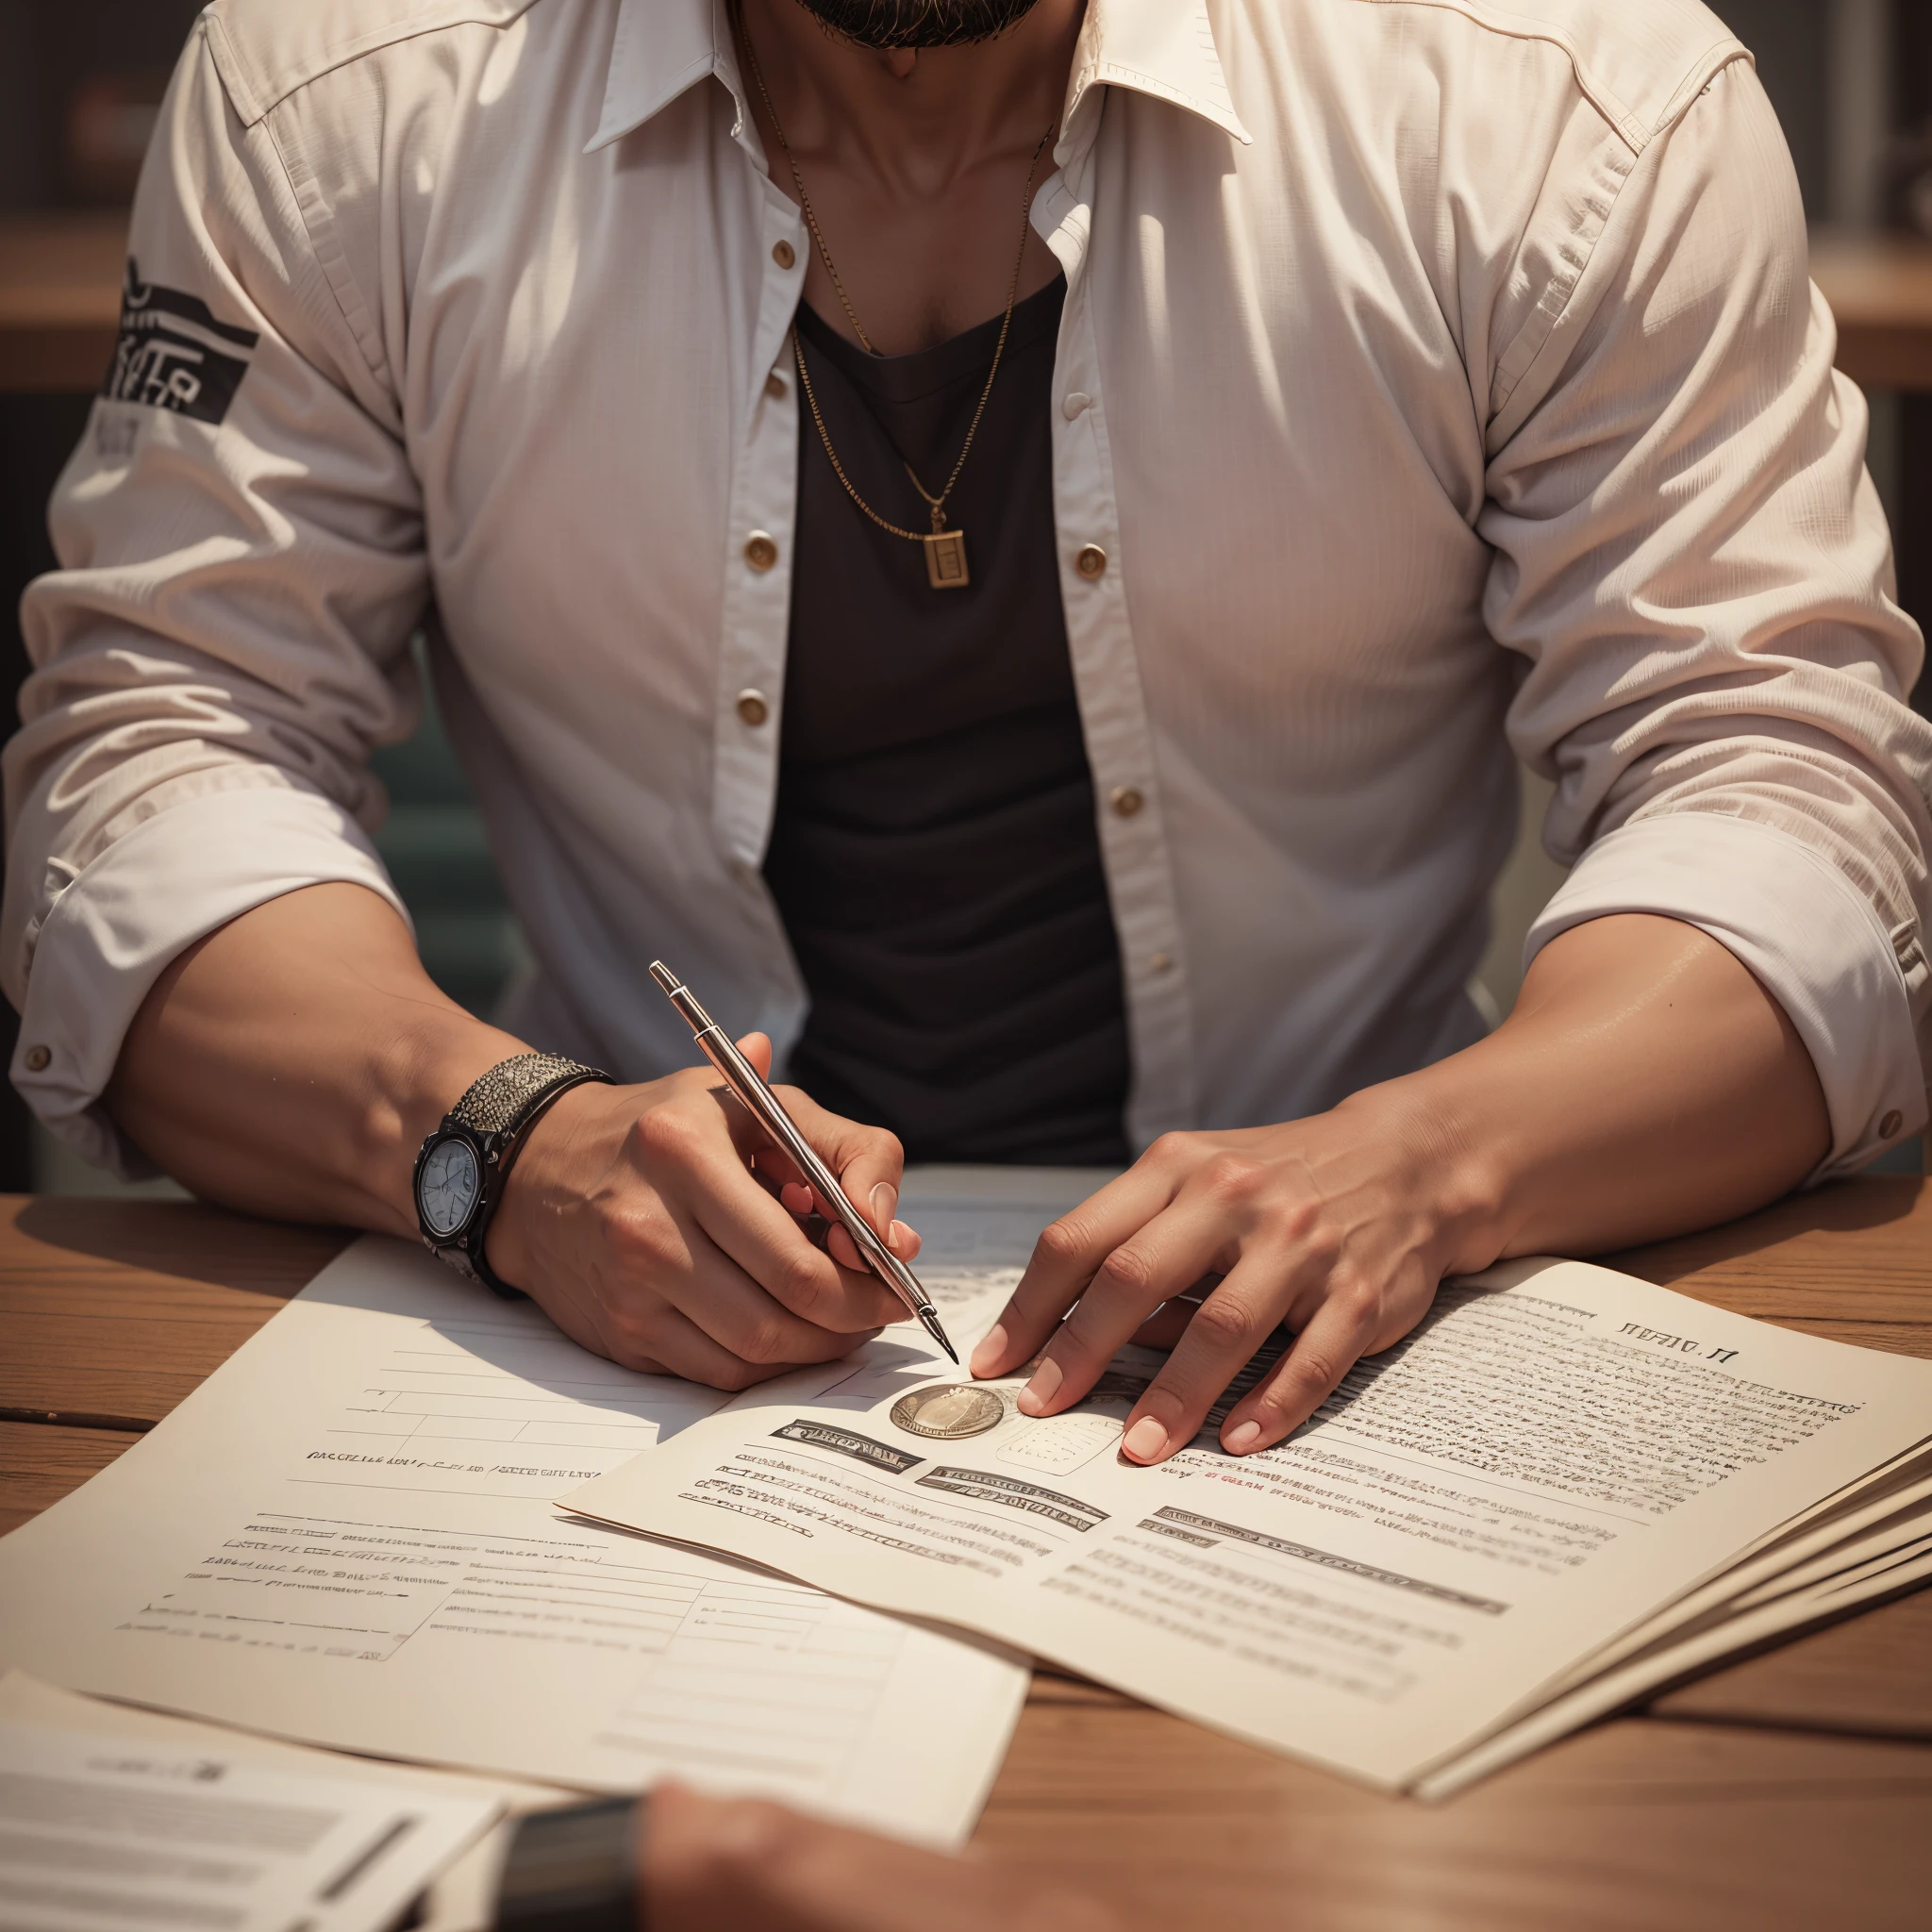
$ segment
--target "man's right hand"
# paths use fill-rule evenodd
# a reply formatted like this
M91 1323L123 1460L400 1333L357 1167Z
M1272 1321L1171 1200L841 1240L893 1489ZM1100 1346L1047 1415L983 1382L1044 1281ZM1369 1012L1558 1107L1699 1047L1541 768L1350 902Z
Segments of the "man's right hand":
M634 1371L666 1373L735 1391L799 1366L838 1359L907 1311L863 1265L848 1234L835 1225L824 1249L808 1239L800 1214L824 1210L787 1157L774 1150L708 1066L637 1086L584 1085L564 1094L532 1129L513 1168L487 1241L492 1270L530 1293L572 1339ZM779 1090L787 1109L859 1209L904 1259L916 1256L919 1237L894 1217L904 1157L892 1135L825 1113L799 1090ZM749 1034L738 1045L762 1074L770 1073L771 1044L763 1034Z
M251 909L189 948L162 973L129 1029L107 1100L120 1127L164 1169L204 1197L261 1215L358 1226L412 1241L419 1237L410 1179L419 1146L474 1079L527 1044L467 1013L426 978L408 926L381 898L358 886L332 882L289 892ZM771 1148L708 1066L638 1086L584 1085L564 1094L527 1135L489 1235L488 1257L500 1277L529 1291L574 1340L627 1366L737 1390L798 1366L836 1359L906 1310L868 1272L842 1227L815 1247L801 1217L817 1205L790 1162ZM893 1220L903 1155L893 1136L826 1114L801 1092L783 1089L786 1106L856 1205L905 1259L917 1255L918 1238ZM740 1044L762 1074L770 1069L770 1041L750 1034Z

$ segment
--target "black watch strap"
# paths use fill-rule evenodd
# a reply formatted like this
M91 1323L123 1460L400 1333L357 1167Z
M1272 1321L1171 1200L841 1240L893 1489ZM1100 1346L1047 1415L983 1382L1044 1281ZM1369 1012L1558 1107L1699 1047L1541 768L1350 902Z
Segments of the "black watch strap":
M516 1822L502 1874L494 1932L641 1932L637 1851L647 1801L619 1797L530 1814Z
M528 1132L554 1102L576 1086L588 1083L612 1084L611 1074L558 1055L528 1053L511 1057L491 1068L464 1091L423 1151L453 1127L464 1129L486 1161L481 1209L458 1237L439 1241L424 1226L424 1239L435 1251L459 1266L501 1298L524 1299L524 1291L503 1281L489 1265L485 1251L489 1230L506 1182Z

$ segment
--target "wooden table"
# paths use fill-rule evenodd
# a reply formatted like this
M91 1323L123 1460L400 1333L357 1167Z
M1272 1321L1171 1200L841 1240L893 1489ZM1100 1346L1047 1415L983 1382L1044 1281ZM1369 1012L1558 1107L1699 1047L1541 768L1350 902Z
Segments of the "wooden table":
M97 386L111 358L125 251L125 216L118 211L0 218L0 389L90 391ZM1811 268L1840 321L1839 366L1868 389L1932 390L1932 243L1907 237L1853 238L1820 230L1813 236Z
M1071 1877L1151 1925L1283 1927L1297 1932L1654 1932L1923 1929L1932 1923L1932 1591L1904 1598L1657 1697L1645 1708L1596 1725L1437 1808L1388 1798L1158 1713L1099 1687L1041 1674L974 1842L985 1857ZM103 1467L172 1407L341 1247L341 1234L269 1226L187 1205L0 1197L0 1524L10 1528ZM1824 1190L1727 1227L1618 1258L1615 1265L1703 1300L1820 1336L1932 1357L1932 1183L1869 1178Z

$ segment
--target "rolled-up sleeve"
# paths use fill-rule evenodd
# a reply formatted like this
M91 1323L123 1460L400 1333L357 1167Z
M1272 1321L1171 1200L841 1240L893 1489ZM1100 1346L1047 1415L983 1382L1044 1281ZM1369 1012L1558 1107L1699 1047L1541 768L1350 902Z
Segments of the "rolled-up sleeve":
M1482 532L1495 550L1485 611L1492 633L1529 664L1508 718L1515 750L1558 787L1545 826L1545 845L1575 870L1530 932L1528 955L1580 922L1622 911L1663 914L1697 925L1732 950L1781 1005L1813 1057L1828 1104L1834 1141L1819 1176L1853 1170L1925 1122L1932 1000L1924 950L1932 728L1905 703L1924 658L1920 632L1897 608L1887 524L1863 463L1868 415L1857 389L1833 370L1835 325L1806 275L1807 232L1783 138L1754 74L1741 62L1725 70L1631 163L1599 232L1578 242L1574 291L1493 425Z
M407 643L426 601L420 509L388 369L327 245L325 208L299 200L266 125L237 117L201 31L192 41L172 87L134 208L125 305L116 362L55 495L50 523L60 569L31 586L22 607L32 673L4 764L8 837L0 982L24 1017L11 1076L42 1120L94 1162L141 1171L99 1105L129 1024L161 970L192 942L257 905L310 883L353 880L400 904L369 839L387 804L366 763L373 745L408 736L419 701Z

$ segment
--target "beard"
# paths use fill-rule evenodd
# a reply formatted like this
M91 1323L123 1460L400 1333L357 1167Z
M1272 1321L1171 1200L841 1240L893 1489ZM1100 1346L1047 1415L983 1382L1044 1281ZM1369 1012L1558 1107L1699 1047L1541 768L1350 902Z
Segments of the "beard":
M992 39L1013 27L1031 11L1037 0L798 0L803 8L837 37L869 50L923 50L969 44Z

